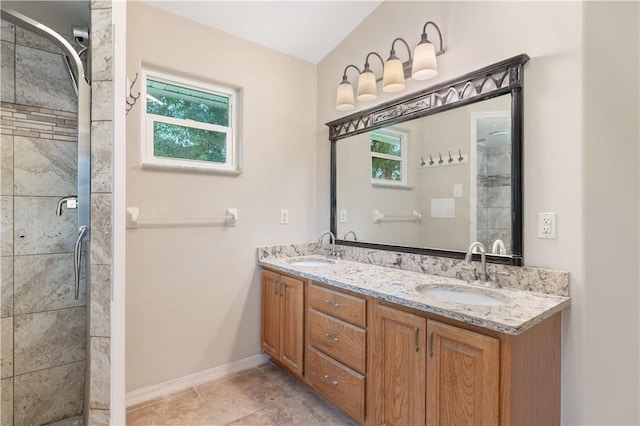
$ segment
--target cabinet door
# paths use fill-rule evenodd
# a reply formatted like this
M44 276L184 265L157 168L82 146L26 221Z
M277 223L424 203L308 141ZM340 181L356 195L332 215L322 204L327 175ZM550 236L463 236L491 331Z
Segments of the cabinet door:
M289 277L281 276L281 288L280 293L281 299L281 354L280 361L289 367L296 376L301 377L303 370L303 356L304 288L303 281Z
M497 339L466 330L429 320L427 324L428 353L427 360L427 425L457 425L464 424L487 425L497 425L499 421L499 343Z
M262 349L274 359L280 359L281 308L280 285L280 275L268 271L262 271L262 292L261 321Z
M372 381L371 385L370 424L392 426L425 425L425 365L426 361L425 342L426 319L418 316L376 304L373 310L374 320L372 341L370 345L371 367L370 372Z

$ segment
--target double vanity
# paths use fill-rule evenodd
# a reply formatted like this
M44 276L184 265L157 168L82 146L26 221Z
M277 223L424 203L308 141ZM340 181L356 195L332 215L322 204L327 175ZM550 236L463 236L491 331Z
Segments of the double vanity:
M524 68L530 57L522 54L408 95L327 123L331 148L331 233L331 253L342 258L328 258L320 244L258 248L258 262L262 267L262 347L272 360L317 392L356 423L370 425L501 425L524 424L557 425L560 419L561 311L569 305L569 273L523 266L523 165Z
M561 294L567 290L568 276L550 271L502 266L504 287L471 284L457 278L464 264L457 260L450 260L442 276L348 259L364 258L374 261L386 256L382 252L347 247L346 259L337 259L315 254L314 244L259 249L258 256L262 271L262 349L280 366L302 381L350 418L360 424L376 425L465 424L560 424L560 402L561 311L571 303L568 297L513 288L508 274L526 273L536 277L548 276L546 286ZM386 253L388 259L407 257L403 264L425 264L434 259L396 253Z

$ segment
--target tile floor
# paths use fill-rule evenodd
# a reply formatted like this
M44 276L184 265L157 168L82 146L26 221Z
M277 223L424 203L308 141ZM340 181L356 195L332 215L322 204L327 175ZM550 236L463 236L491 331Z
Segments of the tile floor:
M341 415L301 383L279 368L270 363L226 378L216 380L161 398L130 407L127 411L127 426L150 425L302 425L308 426L335 425L354 425Z

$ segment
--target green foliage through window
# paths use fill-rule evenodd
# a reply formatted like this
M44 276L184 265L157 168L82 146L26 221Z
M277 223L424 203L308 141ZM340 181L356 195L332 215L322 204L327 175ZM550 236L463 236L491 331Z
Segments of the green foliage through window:
M391 181L399 183L403 181L403 169L402 165L403 157L403 136L399 134L379 131L371 131L370 136L371 166L371 177L374 179Z
M229 126L229 99L225 96L211 94L149 79L147 81L147 94L149 95L147 101L147 112L153 114L182 119L186 119L216 125Z
M224 133L180 126L156 122L154 122L154 155L160 157L205 161L224 163L226 158L226 134Z
M176 80L147 76L146 81L146 109L148 128L152 135L147 135L147 152L152 153L154 158L148 160L151 162L170 165L165 161L178 160L192 160L234 167L232 115L235 92L226 88L202 85L199 91L193 83L176 78ZM214 165L201 166L196 167L218 167Z

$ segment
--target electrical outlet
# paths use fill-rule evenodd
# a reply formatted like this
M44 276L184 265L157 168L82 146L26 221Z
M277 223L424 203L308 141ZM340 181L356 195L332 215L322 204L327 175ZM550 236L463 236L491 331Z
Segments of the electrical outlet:
M342 223L346 223L348 221L347 216L347 210L343 210L345 209L341 210L340 211L340 222Z
M281 209L280 216L280 223L283 224L288 224L289 222L289 216L288 209Z
M556 232L557 213L553 212L543 212L538 214L538 238L551 239L556 238Z

